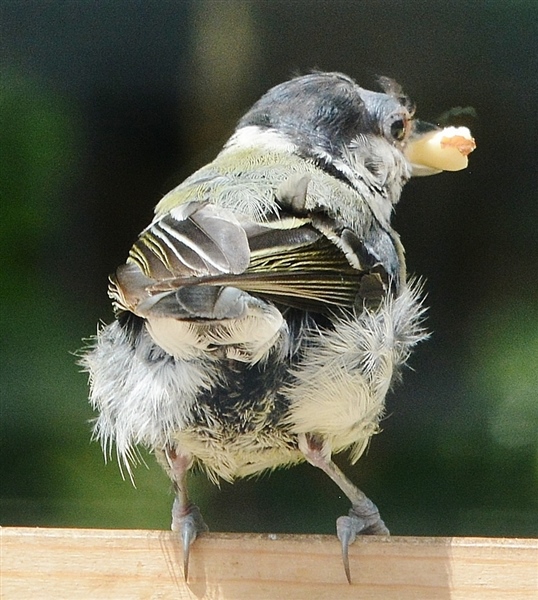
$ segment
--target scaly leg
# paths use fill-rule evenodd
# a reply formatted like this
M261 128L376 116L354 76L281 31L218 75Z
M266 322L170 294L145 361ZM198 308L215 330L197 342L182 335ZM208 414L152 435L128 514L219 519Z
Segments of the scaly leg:
M172 448L167 448L164 453L169 467L169 474L172 479L176 495L172 510L172 530L179 533L182 541L184 576L186 582L188 578L190 547L200 532L201 533L209 530L205 523L197 506L189 499L186 482L187 473L192 464L192 457L188 454L183 454Z
M336 524L338 537L341 543L343 563L347 579L351 584L348 550L349 546L355 539L357 534L378 535L389 535L389 531L380 517L379 511L373 502L356 486L347 478L331 459L330 450L320 437L310 434L299 435L299 448L309 463L325 472L338 486L351 502L352 506L347 516L338 517Z

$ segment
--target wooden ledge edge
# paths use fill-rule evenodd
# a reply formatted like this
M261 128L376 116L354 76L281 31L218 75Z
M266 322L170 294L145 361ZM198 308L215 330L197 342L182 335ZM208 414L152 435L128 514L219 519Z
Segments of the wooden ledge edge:
M169 530L127 529L66 528L31 526L16 527L0 525L0 536L13 537L23 536L42 537L126 539L130 538L161 539L165 537L175 538L175 533ZM470 546L505 547L518 547L538 549L538 538L460 537L412 536L359 536L354 544L388 544L396 546L407 545ZM334 535L314 534L266 533L230 532L208 532L199 539L207 540L257 542L264 541L286 543L321 543L338 544Z
M538 540L526 538L426 537L361 537L349 548L353 585L347 585L341 562L339 543L335 536L315 535L230 533L212 533L199 537L192 548L188 584L183 581L181 549L177 535L169 531L4 527L0 529L1 547L1 598L7 600L25 597L62 599L183 598L231 599L254 598L332 599L363 598L370 599L513 600L538 598Z

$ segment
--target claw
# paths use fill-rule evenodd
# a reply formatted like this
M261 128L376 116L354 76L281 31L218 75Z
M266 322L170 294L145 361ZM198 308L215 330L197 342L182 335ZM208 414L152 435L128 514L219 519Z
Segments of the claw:
M360 530L361 525L353 521L360 521L357 517L351 516L342 516L337 519L336 523L337 535L341 543L342 557L343 564L347 580L350 585L352 583L351 578L349 562L349 545L354 542L358 530Z
M381 520L377 511L373 514L363 518L355 513L355 509L352 508L349 512L348 516L342 516L337 519L336 523L337 535L341 543L343 565L348 583L352 584L349 563L349 545L354 542L358 534L369 535L390 535L389 531L382 520Z
M192 519L185 519L182 525L181 532L182 545L183 553L183 559L184 579L186 583L188 579L189 566L190 546L195 540L197 536L197 532L194 524Z
M189 505L185 514L177 515L178 510L176 502L174 506L175 511L172 529L179 532L182 544L184 577L185 581L188 581L189 568L190 548L200 533L208 531L208 527L205 523L197 506L193 504Z

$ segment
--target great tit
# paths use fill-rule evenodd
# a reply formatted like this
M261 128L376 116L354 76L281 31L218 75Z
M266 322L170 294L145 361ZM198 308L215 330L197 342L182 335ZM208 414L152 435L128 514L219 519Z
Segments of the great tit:
M208 530L199 511L188 495L185 475L194 464L202 468L212 481L229 481L305 460L325 472L351 501L350 513L336 520L346 575L350 582L348 547L357 534L389 534L376 506L336 467L331 455L348 449L352 464L359 459L372 435L378 431L387 394L414 346L426 337L420 283L407 277L403 246L390 223L391 214L409 177L463 168L475 144L466 128L444 129L415 120L413 105L394 80L380 78L382 93L360 88L348 75L317 71L274 86L245 114L215 160L194 173L157 203L154 219L133 244L126 262L111 276L109 290L117 319L100 329L81 359L90 377L90 402L98 413L93 431L108 455L113 447L129 471L139 444L153 451L173 482L176 495L172 511L172 529L180 534L184 556L184 576L188 577L189 549L199 533Z

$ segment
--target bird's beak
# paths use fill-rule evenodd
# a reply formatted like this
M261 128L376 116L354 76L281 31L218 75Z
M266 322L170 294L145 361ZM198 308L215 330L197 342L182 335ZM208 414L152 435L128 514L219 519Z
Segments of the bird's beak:
M468 164L468 156L476 147L475 141L467 127L450 127L442 128L420 121L415 121L413 131L403 153L412 167L412 176L421 176L432 175L444 171L457 171L466 168Z

